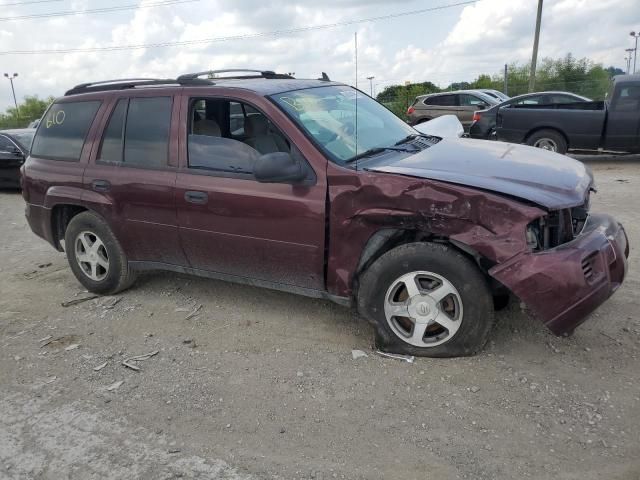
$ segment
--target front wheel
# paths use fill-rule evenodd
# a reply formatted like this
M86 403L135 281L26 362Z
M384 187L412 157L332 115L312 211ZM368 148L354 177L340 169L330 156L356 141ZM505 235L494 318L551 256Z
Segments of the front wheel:
M483 275L475 264L458 251L447 245L431 243L411 243L394 248L375 261L361 277L358 295L358 310L376 327L376 346L383 351L433 357L444 357L474 355L485 345L494 317L491 292Z
M129 267L127 258L122 248L109 227L101 217L92 212L82 212L71 219L65 233L65 249L71 269L78 280L88 291L100 294L114 294L129 287L135 280L135 274Z
M531 134L527 140L527 144L534 147L543 149L562 154L564 154L568 151L567 143L563 135L554 130L544 129Z

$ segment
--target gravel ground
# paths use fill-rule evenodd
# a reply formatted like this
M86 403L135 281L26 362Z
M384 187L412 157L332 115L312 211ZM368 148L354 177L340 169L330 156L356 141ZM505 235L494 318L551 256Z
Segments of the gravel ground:
M593 210L613 213L626 225L632 247L629 276L624 286L569 338L556 338L515 303L500 313L489 346L477 357L457 359L418 359L412 364L378 356L371 349L372 329L350 311L330 303L277 292L166 273L143 275L134 288L116 297L97 298L64 308L60 303L85 296L60 254L30 232L23 217L23 201L15 191L0 194L0 479L189 478L234 479L503 479L526 478L583 479L640 479L640 359L640 263L633 247L639 242L640 162L591 162L599 188ZM158 351L155 356L131 363L141 368L138 372L121 365L126 358ZM353 360L352 349L364 350L369 356Z

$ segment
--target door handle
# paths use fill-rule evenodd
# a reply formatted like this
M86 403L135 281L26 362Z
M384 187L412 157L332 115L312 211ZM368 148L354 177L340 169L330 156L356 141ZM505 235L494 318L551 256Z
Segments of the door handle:
M93 190L96 191L101 192L105 192L109 191L111 186L110 182L109 182L105 180L93 180L91 184Z
M198 191L186 191L184 195L185 200L190 203L199 204L206 204L208 199L208 195L206 192Z

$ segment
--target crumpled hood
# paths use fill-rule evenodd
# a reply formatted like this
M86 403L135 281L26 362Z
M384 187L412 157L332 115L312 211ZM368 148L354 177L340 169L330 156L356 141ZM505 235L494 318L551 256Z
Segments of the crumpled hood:
M494 141L450 138L442 140L436 144L418 153L405 157L385 156L379 163L366 169L373 171L392 173L443 181L493 191L528 200L549 209L560 209L580 205L585 201L585 197L593 182L591 171L582 163L565 156L537 148Z

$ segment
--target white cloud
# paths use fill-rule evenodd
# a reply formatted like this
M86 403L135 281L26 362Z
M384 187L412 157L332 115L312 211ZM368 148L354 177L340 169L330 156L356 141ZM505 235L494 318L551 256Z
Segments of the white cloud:
M301 77L316 77L324 70L334 79L355 83L353 32L359 32L359 85L368 88L367 76L374 75L378 90L388 83L429 80L442 85L455 81L470 80L481 73L497 73L504 63L529 61L534 26L536 2L532 0L480 0L472 5L388 20L306 32L280 37L267 37L164 48L151 48L126 51L37 55L0 55L0 71L20 72L16 85L17 94L59 95L75 84L93 80L139 76L173 77L185 72L227 67L268 68L294 72ZM322 2L275 0L202 0L173 6L141 9L113 14L75 16L33 20L0 22L0 51L63 48L84 48L194 40L254 33L345 21L425 8L425 3L418 0L326 0ZM540 49L541 56L561 56L570 51L577 56L587 56L606 65L623 66L624 49L630 46L629 31L640 27L631 21L637 20L637 0L557 0L545 2ZM57 10L95 8L95 3L79 0L61 5L23 6L3 9L2 17ZM8 81L0 85L0 109L13 104Z

